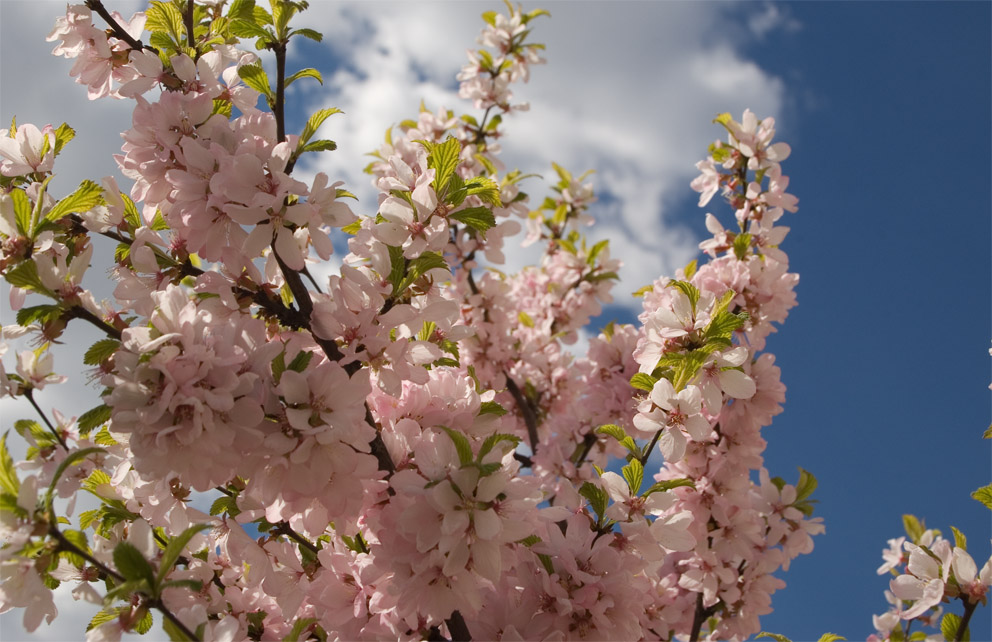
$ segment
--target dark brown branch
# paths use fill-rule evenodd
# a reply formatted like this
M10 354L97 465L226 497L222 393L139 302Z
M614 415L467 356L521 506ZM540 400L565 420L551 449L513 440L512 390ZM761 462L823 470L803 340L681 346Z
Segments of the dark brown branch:
M709 607L703 607L703 593L697 593L697 597L696 606L692 628L690 636L690 642L698 642L703 623L704 623L716 612L719 601Z
M276 87L276 97L272 108L277 124L277 141L284 142L286 137L285 128L284 103L285 95L285 79L287 46L287 42L278 42L273 45L276 61L277 78Z
M963 642L966 633L967 633L970 620L978 605L977 603L973 603L962 597L962 601L964 602L964 612L955 635L955 642Z
M537 418L534 409L528 400L524 396L515 382L508 374L504 372L507 384L507 389L510 393L519 409L522 417L526 425L532 454L536 453L538 443L537 424Z
M316 554L320 551L315 545L298 533L286 522L282 521L275 525L275 527L269 532L279 535L285 535L299 544L311 551L312 553Z
M471 642L471 635L465 622L459 611L455 610L450 617L445 621L451 636L451 642Z
M196 49L195 40L194 12L195 6L194 0L187 0L183 17L184 25L186 31L188 44L189 47ZM199 52L197 49L196 54L196 58L199 58Z
M104 19L114 33L115 37L127 43L132 49L136 50L147 49L155 53L159 53L157 48L151 46L145 45L140 41L136 40L116 21L103 4L101 0L85 0L85 5Z
M117 340L121 340L122 334L120 330L107 323L82 306L76 306L66 310L62 317L65 321L77 318L85 320L98 328L112 338Z
M25 388L23 394L27 399L42 419L60 445L67 451L69 450L68 445L58 431L52 424L33 398L33 388Z

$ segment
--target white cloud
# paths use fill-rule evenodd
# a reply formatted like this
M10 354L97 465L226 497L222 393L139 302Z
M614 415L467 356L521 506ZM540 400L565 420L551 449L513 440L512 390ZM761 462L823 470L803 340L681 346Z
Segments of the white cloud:
M709 3L550 3L553 17L535 21L533 40L547 44L548 65L534 68L531 83L516 89L518 99L531 101L531 111L505 119L504 161L510 166L550 176L552 160L576 172L595 169L594 182L603 199L591 212L602 222L590 236L612 239L612 254L624 259L623 282L615 288L618 303L637 305L627 294L660 274L669 274L696 254L697 239L672 216L672 204L691 199L688 183L695 174L694 164L719 132L709 121L719 112L741 113L746 106L761 115L774 115L782 108L784 84L741 54L743 44L777 30L795 30L799 26L776 4L733 6ZM290 97L305 97L309 111L335 105L347 113L327 121L320 134L337 141L340 148L301 168L302 175L324 171L362 197L355 211L372 214L376 197L361 169L369 162L365 154L381 145L385 128L415 114L422 97L430 110L443 106L462 112L473 110L456 96L455 76L482 24L478 14L502 3L313 3L299 22L325 33L325 59L291 60L298 66L315 66L325 74L324 89L301 89ZM52 44L43 41L65 4L61 1L1 0L0 5L0 92L0 126L5 127L15 113L19 121L39 124L69 122L79 134L57 163L56 193L67 193L83 178L98 179L115 171L112 155L120 149L120 132L131 126L129 101L87 101L85 88L66 77L72 62L50 56ZM51 628L30 639L77 639L94 611L59 597L61 616ZM4 640L23 638L19 611L0 616ZM84 411L93 391L78 388L59 392ZM107 4L128 16L139 2L109 0ZM524 187L537 202L546 190L533 180ZM3 322L9 322L5 291L0 293ZM12 416L10 406L2 405L6 429ZM510 260L521 261L528 257L514 252ZM76 341L75 353L86 348ZM98 281L98 267L90 274Z

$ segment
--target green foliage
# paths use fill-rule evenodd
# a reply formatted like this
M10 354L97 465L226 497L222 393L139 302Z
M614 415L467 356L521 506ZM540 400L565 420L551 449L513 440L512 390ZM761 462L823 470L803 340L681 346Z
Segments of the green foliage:
M583 483L579 490L580 495L586 498L589 502L590 506L597 516L597 524L602 524L609 499L607 492L598 485L588 481Z
M789 638L783 635L764 631L761 631L755 638L762 638L766 637L771 638L776 642L792 642Z
M113 553L114 564L118 572L127 580L133 582L147 582L149 587L153 586L154 580L154 569L135 546L126 541L121 541L115 547Z
M636 496L639 492L643 482L644 474L643 466L638 458L633 458L627 465L622 468L622 473L632 496Z
M991 484L977 489L971 493L971 497L981 503L992 511L992 484Z
M103 196L103 187L89 180L84 180L74 192L62 199L46 214L45 219L54 222L71 213L80 212L85 212L97 206L105 204Z
M962 622L961 617L952 613L945 613L940 624L941 632L947 642L952 642L957 640L958 632ZM962 639L966 642L970 642L970 631L966 629Z
M247 86L257 91L265 96L270 106L275 102L276 97L270 86L270 82L265 71L260 62L249 64L238 67L238 74Z
M632 387L649 393L653 390L654 386L657 382L657 378L645 373L636 373L631 379L630 383Z
M99 340L90 347L85 354L82 362L87 365L96 366L100 365L103 361L112 356L122 346L119 340L106 338L106 339Z
M909 514L904 514L902 518L905 531L911 542L918 544L923 534L926 529L924 524L913 515Z
M81 415L77 421L77 425L82 436L87 436L92 429L102 425L111 419L111 410L106 404L102 404L93 408Z
M472 464L474 459L471 446L466 436L459 432L451 429L445 426L439 426L449 437L455 446L459 459L460 465L464 467Z
M490 209L483 207L472 207L450 214L449 218L463 223L475 231L483 233L496 225L495 217Z

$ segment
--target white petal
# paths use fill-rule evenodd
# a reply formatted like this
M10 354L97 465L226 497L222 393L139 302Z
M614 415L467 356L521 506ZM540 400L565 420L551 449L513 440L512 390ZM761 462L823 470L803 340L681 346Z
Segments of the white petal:
M753 379L744 373L738 370L726 370L719 373L720 386L729 396L739 399L749 399L756 393L756 385Z

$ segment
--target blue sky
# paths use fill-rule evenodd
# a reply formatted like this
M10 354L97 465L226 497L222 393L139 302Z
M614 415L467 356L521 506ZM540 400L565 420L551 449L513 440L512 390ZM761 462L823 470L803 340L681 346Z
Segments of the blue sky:
M709 121L717 112L751 108L760 116L775 115L780 136L794 148L784 167L801 207L783 222L793 228L783 247L800 276L799 305L769 343L788 389L785 410L765 432L771 474L793 479L800 465L819 478L817 515L825 518L827 533L817 538L814 552L795 561L762 627L801 640L815 640L826 630L859 640L872 632L871 615L884 611L887 580L875 574L886 539L902 535L901 514L913 513L947 534L952 523L969 536L969 548L980 565L989 557L990 513L967 495L990 480L990 443L979 438L989 422L990 304L992 53L990 3L547 3L554 17L535 23L535 39L548 43L548 62L519 93L533 109L507 122L506 164L549 175L552 159L578 171L595 168L601 231L627 263L610 315L622 318L638 303L625 294L689 261L706 232L689 183L708 143L721 134ZM359 172L387 126L415 113L421 96L430 108L469 109L454 97L453 77L478 31L480 12L501 4L340 5L315 1L307 24L326 33L331 50L298 50L325 74L325 85L294 93L299 116L320 106L340 106L347 112L324 125L340 149L302 172L322 170L348 182L365 204L374 203L367 178ZM81 135L66 152L62 189L113 172L112 154L129 119L126 104L86 103L84 90L66 78L69 63L50 57L43 39L64 2L0 2L0 122L63 122L77 126ZM973 619L972 640L992 640L988 608ZM17 613L0 617L4 641L20 636ZM38 634L35 639L67 639L62 629ZM17 417L3 405L4 428ZM84 621L89 608L65 609ZM70 411L91 406L81 395Z

